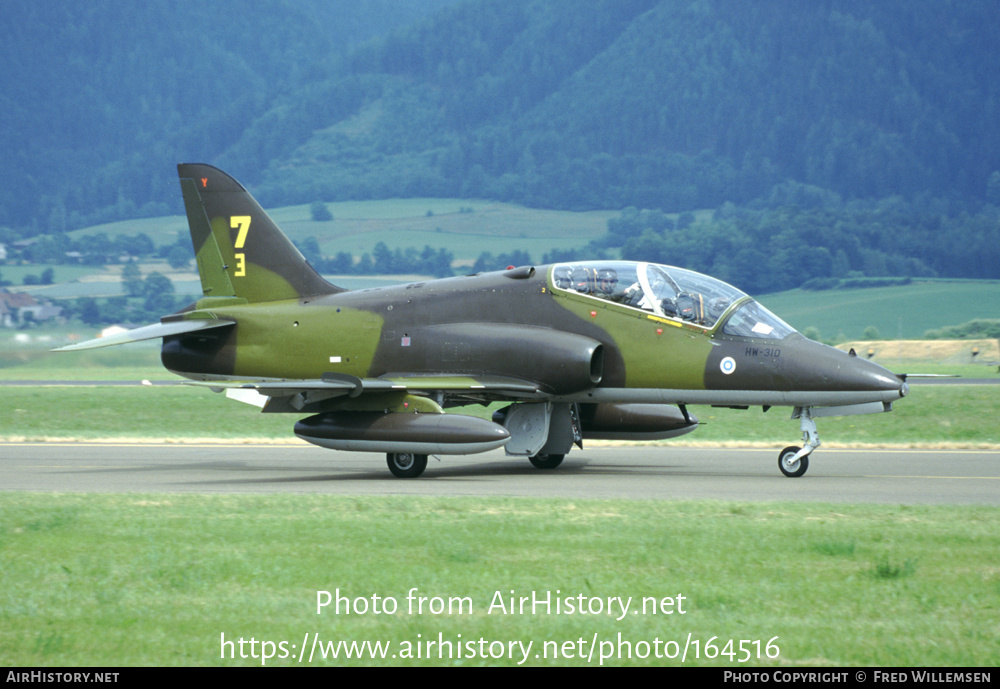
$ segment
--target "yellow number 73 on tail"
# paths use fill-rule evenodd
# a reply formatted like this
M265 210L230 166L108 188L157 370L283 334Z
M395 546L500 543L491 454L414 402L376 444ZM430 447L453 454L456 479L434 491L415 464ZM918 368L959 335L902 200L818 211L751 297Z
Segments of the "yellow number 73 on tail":
M251 220L251 216L230 216L230 228L238 228L238 232L236 240L234 244L234 249L243 249L249 229ZM245 254L241 252L235 253L236 265L234 276L241 277L246 275L245 258Z

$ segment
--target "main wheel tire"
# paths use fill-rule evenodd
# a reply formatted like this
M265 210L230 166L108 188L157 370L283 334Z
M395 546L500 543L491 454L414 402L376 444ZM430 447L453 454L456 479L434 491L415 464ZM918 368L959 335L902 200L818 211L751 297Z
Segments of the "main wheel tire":
M559 466L562 462L564 458L564 455L557 454L547 455L540 454L530 457L530 461L532 465L539 469L553 469Z
M393 475L399 478L416 478L420 476L426 468L428 459L427 455L408 453L387 453L387 464L389 469Z
M794 462L790 461L802 448L795 446L790 446L781 451L778 460L778 464L779 468L784 475L788 477L799 477L806 473L809 464L807 455Z

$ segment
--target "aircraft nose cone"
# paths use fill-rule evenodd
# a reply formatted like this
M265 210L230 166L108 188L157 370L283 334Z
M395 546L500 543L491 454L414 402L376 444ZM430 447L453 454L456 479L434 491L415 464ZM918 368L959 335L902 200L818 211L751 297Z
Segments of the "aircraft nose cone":
M903 398L908 392L909 388L903 379L879 365L864 359L851 356L845 361L836 361L837 365L832 370L836 372L830 378L840 386L847 389L867 390L885 392L896 392Z
M785 395L785 399L804 400L810 406L836 406L876 402L891 403L907 395L909 388L903 379L879 365L841 350L795 335L776 344L755 340L722 341L715 347L706 364L705 382L707 389L758 391Z

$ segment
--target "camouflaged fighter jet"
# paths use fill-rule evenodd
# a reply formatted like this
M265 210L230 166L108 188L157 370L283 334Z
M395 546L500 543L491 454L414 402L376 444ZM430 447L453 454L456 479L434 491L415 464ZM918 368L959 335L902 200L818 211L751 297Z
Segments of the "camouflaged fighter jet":
M387 453L388 468L398 477L415 478L425 470L428 454L472 454L503 447L508 455L524 456L540 469L555 469L572 447L587 439L671 439L694 430L699 423L687 407L705 405L741 408L787 406L800 421L804 444L781 450L778 464L785 476L802 476L819 441L815 417L885 412L908 392L905 380L870 362L805 338L746 294L716 279L684 269L650 263L621 261L569 262L355 291L335 287L318 275L242 185L222 171L205 164L181 164L178 170L204 296L191 306L152 325L107 338L61 348L68 351L162 337L162 362L168 370L271 412L302 413L294 432L305 441L331 449ZM444 412L450 407L505 403L490 419Z

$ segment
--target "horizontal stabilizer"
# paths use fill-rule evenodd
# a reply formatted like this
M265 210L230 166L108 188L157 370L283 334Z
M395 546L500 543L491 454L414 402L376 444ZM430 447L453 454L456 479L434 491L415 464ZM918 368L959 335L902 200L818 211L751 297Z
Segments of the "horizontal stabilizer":
M234 325L235 321L214 319L190 319L152 324L112 335L65 346L52 350L57 352L66 351L78 351L118 345L217 328Z

